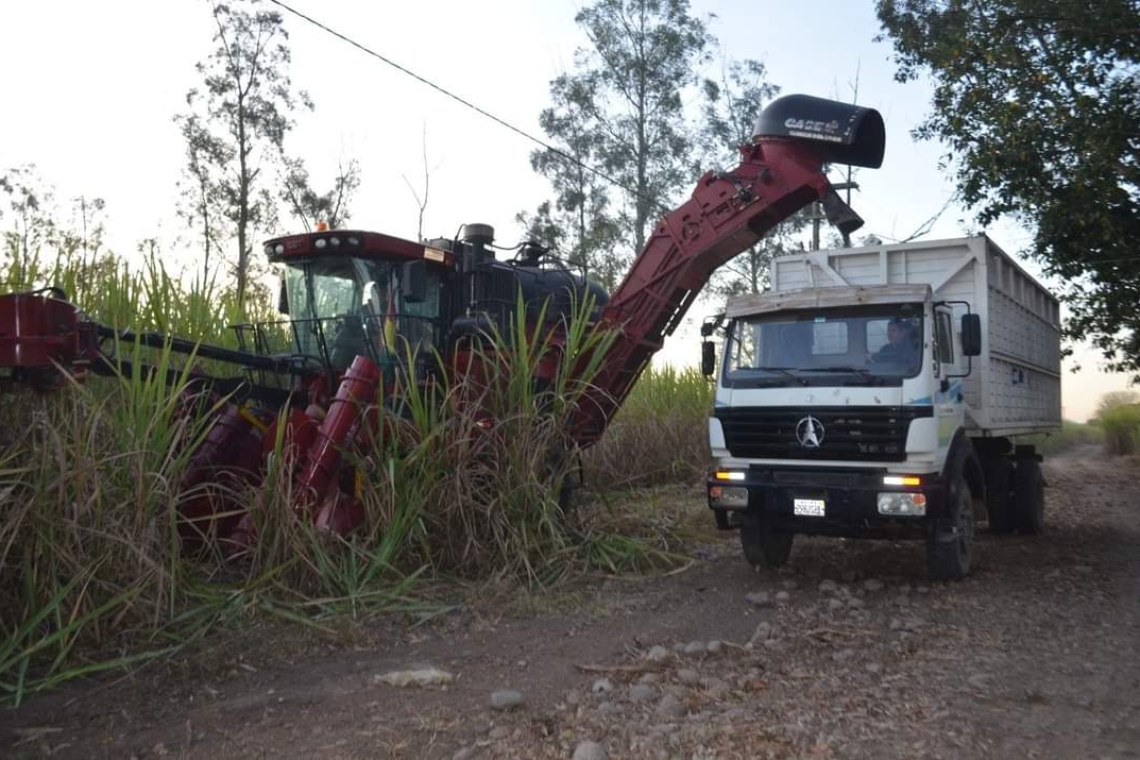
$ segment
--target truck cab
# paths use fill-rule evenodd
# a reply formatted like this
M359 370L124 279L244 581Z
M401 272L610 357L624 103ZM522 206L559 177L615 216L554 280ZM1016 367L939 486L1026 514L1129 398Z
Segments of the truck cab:
M1035 346L1023 346L1021 356L995 352L994 337L983 332L984 313L1008 295L990 288L988 268L1015 265L986 238L932 244L825 251L777 260L769 292L730 299L722 316L723 356L719 367L707 361L705 370L716 377L715 402L709 425L710 447L717 466L708 479L708 502L720 527L740 529L745 556L755 564L775 568L787 562L795 534L872 538L926 538L931 577L954 580L968 574L974 531L980 521L1012 526L1017 469L1021 467L1025 509L1039 515L1041 506L1031 490L1040 486L1036 452L1013 444L1015 437L1059 426L1059 327L1035 314L1024 314L1014 323L989 327L1040 336ZM1033 377L1035 404L1013 399L999 387L1020 376ZM1044 307L1040 289L1029 295ZM1033 518L1020 522L1032 530Z

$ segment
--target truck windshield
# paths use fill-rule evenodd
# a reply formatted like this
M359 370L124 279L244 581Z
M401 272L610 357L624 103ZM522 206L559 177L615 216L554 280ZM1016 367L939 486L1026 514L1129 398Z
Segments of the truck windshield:
M893 385L917 374L921 366L923 351L923 310L920 304L894 304L799 312L778 312L733 320L726 348L725 380L731 383L760 384L798 385L875 384Z
M329 257L286 268L286 282L293 329L298 352L318 359L337 370L345 370L357 355L365 355L379 362L392 362L403 357L409 347L413 353L424 352L437 343L440 311L438 275L428 270L426 296L422 301L411 302L403 297L401 262L345 257Z

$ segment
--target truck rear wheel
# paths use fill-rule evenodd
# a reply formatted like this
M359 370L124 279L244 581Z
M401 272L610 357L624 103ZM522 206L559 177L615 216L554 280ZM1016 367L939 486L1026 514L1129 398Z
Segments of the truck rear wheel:
M1015 528L1014 505L1012 497L1013 465L1007 458L995 458L987 463L985 470L986 478L986 503L989 527L994 534L1010 534Z
M968 574L971 566L974 532L973 502L968 485L960 473L951 482L947 504L947 517L932 528L927 547L928 570L931 580L960 580Z
M744 555L748 562L755 567L774 569L783 566L788 561L795 534L777 532L759 522L746 521L740 528L740 537Z
M1034 535L1042 533L1044 525L1044 482L1039 463L1032 459L1022 459L1017 462L1014 479L1014 512L1017 529L1020 533Z

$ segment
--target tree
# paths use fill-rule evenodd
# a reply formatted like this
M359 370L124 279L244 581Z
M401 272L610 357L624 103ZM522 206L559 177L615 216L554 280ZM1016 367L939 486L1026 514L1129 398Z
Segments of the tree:
M42 285L38 281L44 270L41 253L44 248L54 246L59 231L53 214L54 192L41 179L34 163L9 169L0 179L0 190L6 197L7 214L0 211L0 217L7 216L9 220L3 232L4 257L7 261L3 278L5 289L13 290Z
M232 158L232 154L225 143L214 138L195 114L179 117L181 130L186 146L186 164L183 169L184 180L179 186L182 193L177 212L189 228L199 237L203 253L203 284L210 283L211 258L224 234L220 226L225 216L225 210L221 177L225 167Z
M877 0L878 18L894 46L898 80L909 81L929 70L935 85L932 114L914 132L919 139L941 139L949 148L943 163L954 168L963 202L976 209L982 226L1010 214L1035 231L1030 253L1045 265L1045 271L1068 284L1064 296L1072 313L1065 330L1070 338L1088 338L1101 350L1113 370L1140 373L1140 259L1134 252L1140 233L1140 131L1140 5L1133 0L1102 0L1094 5L1081 0Z
M1114 410L1122 407L1133 406L1140 404L1140 392L1127 391L1112 391L1104 393L1098 402L1096 412L1094 418L1103 420L1106 414L1110 413Z
M732 169L740 160L740 146L750 143L754 126L760 113L780 91L779 87L767 81L766 67L761 61L748 60L725 62L719 80L705 79L703 83L702 121L699 129L705 166L718 166L725 170ZM790 250L793 236L802 228L806 219L798 215L778 225L768 236L721 267L709 284L710 291L721 296L761 292L767 285L772 258Z
M697 84L696 70L710 58L707 51L714 43L703 21L690 15L687 0L598 0L575 15L590 44L575 52L575 71L557 77L550 86L554 105L542 113L541 125L560 146L558 153L537 152L531 163L554 184L557 200L551 209L555 214L577 216L573 241L580 257L587 252L604 253L610 272L625 269L620 250L606 251L603 245L618 245L617 232L631 253L643 249L653 219L694 174L686 158L692 148L692 137L685 121L682 94ZM584 165L603 171L614 187L606 191ZM611 210L610 192L621 200Z
M521 213L515 218L526 226L528 236L559 250L568 261L594 276L610 290L616 286L619 273L614 253L621 243L621 230L610 208L609 181L592 167L603 162L600 122L595 116L590 82L563 74L551 82L551 94L554 104L540 114L540 125L559 147L535 151L531 156L531 167L551 181L556 200L542 202L533 216Z
M203 78L203 89L193 88L187 94L188 113L178 117L187 145L188 168L196 220L202 225L204 242L214 234L207 211L216 200L237 241L236 284L238 303L243 306L247 293L253 249L251 231L272 226L276 211L275 199L263 169L273 164L283 153L284 138L293 126L291 115L298 106L312 110L312 103L305 93L294 94L287 70L291 59L287 34L280 13L263 9L259 0L237 0L232 4L213 4L213 14L217 30L212 40L216 46L207 60L196 67Z
M282 153L281 158L284 169L281 195L293 216L300 221L306 232L312 231L319 221L325 221L331 230L341 227L352 217L348 205L360 184L360 164L355 158L340 163L332 188L322 194L313 189L308 171L302 159L289 157Z

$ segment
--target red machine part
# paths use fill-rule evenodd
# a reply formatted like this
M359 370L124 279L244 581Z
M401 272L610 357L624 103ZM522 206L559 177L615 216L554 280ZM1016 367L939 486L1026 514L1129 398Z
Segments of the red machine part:
M236 405L229 405L222 413L194 454L180 485L180 493L186 497L179 504L179 535L185 547L197 548L218 538L228 538L238 525L242 517L240 495L241 487L253 484L261 475L261 432L253 419Z
M355 500L329 491L336 485L344 448L356 435L364 412L375 400L381 377L380 369L367 357L357 356L348 369L327 414L317 430L313 441L306 453L302 473L296 484L294 499L294 510L299 516L312 517L315 510L317 526L333 527L337 532L346 533L358 525L364 514Z
M0 367L12 368L17 371L52 370L57 366L72 367L81 354L80 315L75 306L63 298L49 297L46 291L0 295Z
M602 316L602 320L621 330L593 383L598 390L581 409L574 425L574 437L584 445L596 441L653 355L677 326L714 270L761 239L771 229L813 201L826 198L832 187L822 171L822 158L802 144L780 139L741 148L743 162L728 174L709 172L702 176L689 201L665 216L657 225L643 251L613 295Z

